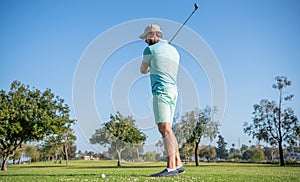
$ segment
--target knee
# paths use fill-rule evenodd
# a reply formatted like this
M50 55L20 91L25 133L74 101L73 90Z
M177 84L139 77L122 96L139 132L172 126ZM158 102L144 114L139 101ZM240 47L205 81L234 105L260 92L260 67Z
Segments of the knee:
M170 125L170 123L159 123L158 125L158 129L160 133L162 136L163 137L164 137L172 133L172 129Z

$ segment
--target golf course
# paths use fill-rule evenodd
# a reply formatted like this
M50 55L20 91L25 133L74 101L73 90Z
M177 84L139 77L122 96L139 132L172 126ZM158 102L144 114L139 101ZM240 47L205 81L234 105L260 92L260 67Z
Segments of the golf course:
M232 163L220 163L210 162L200 163L200 166L195 166L194 163L185 164L186 172L180 175L180 177L168 177L158 178L150 177L151 174L164 170L165 162L130 163L122 162L122 167L116 167L117 161L112 160L102 161L88 161L78 160L69 162L71 163L67 167L64 163L60 164L52 162L39 162L30 164L14 165L9 165L7 171L1 171L0 176L0 181L3 182L35 181L39 182L58 181L119 181L123 182L132 181L208 181L257 181L267 181L271 182L282 181L286 182L291 181L299 181L300 171L300 167L290 166L280 167L275 164L254 164ZM99 177L101 174L105 174L104 178Z
M157 0L145 1L134 0L128 1L76 0L0 0L0 160L1 164L0 182L200 182L300 182L300 70L300 0L204 0L168 1Z

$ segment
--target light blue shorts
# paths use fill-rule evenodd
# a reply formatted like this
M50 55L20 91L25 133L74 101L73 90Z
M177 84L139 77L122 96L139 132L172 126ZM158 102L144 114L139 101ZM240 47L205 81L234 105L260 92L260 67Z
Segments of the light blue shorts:
M173 90L165 90L162 92L153 95L153 110L156 124L163 122L169 122L172 126L173 119L177 101L178 93L176 89L171 89Z

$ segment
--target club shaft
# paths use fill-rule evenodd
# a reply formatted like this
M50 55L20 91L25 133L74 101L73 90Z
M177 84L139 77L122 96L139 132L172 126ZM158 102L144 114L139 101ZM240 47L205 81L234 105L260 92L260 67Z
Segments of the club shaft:
M173 40L181 30L183 27L188 21L197 9L195 8L191 14L189 16L178 30L170 40L169 42L170 44Z

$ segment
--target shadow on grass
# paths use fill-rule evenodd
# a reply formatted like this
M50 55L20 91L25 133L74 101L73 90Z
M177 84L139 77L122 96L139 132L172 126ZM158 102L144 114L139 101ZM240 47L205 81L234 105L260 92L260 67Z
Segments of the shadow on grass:
M115 169L119 169L128 172L126 169L138 169L136 168L143 169L158 168L162 168L162 166L123 166L119 167L115 166L23 166L18 169L30 170L34 170L42 168L48 168L59 167L59 170L70 169L74 169L79 171L69 171L65 173L58 172L58 173L53 172L53 171L49 173L25 173L19 174L11 173L13 174L1 173L0 171L0 180L1 182L1 177L27 177L32 178L39 177L44 178L42 177L68 178L74 177L75 178L83 178L87 177L89 178L97 176L98 178L101 173L101 169ZM149 171L146 170L142 173L132 173L130 172L130 177L144 178L145 177L152 177L149 175L153 174ZM118 177L122 176L119 172L113 173L107 174L107 176L114 177ZM80 170L83 169L81 170L90 169L99 169L99 171L97 170L99 172L92 171L94 172L87 173L83 171ZM160 169L157 170L158 173ZM127 177L126 175L123 177Z
M97 177L101 174L97 173L83 173L77 174L73 173L75 174L4 174L6 175L0 174L0 177L27 177L31 178L42 177L49 177L62 178L69 177L82 178L87 177L89 178L97 176ZM142 174L138 173L140 174L131 174L130 177L135 177L140 178L149 177L150 179L151 175L150 177L151 174ZM120 177L120 175L118 174L110 174L106 176L113 177ZM1 182L1 178L0 180Z
M157 165L153 166L154 165L149 166L145 165L129 166L102 166L104 165L98 166L95 165L91 166L82 166L72 165L68 166L64 165L58 166L59 165L52 166L54 165L42 165L40 166L36 165L32 166L29 165L25 166L18 166L18 168L32 169L47 168L57 168L74 169L103 169L107 168L118 169L122 169L139 168L154 168L165 167L161 165Z
M68 177L75 176L84 176L97 175L99 174L90 174L92 173L86 174L81 173L79 174L0 174L0 177L4 177L15 176L13 177L20 176L24 176L31 177L29 176L38 177L48 176L51 177L57 177L62 176L60 177L66 176L70 176Z

